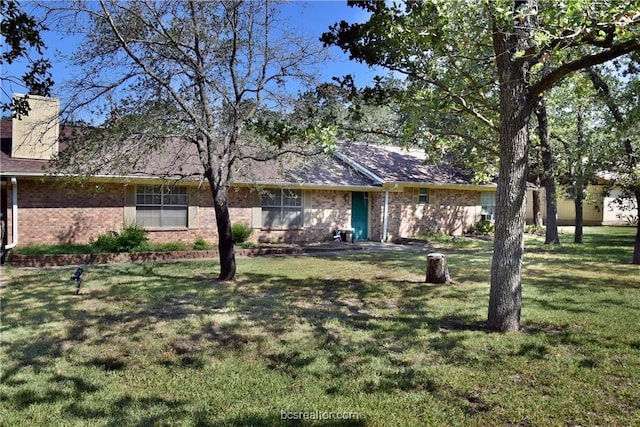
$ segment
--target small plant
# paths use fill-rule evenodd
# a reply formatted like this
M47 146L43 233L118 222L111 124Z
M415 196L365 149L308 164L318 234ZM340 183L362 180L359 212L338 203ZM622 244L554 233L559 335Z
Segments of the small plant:
M243 249L247 249L256 248L257 246L257 245L250 241L244 241L246 242L239 243L238 246Z
M250 226L241 223L237 223L232 225L232 238L234 244L239 244L247 241L251 235L253 231Z
M492 234L495 230L495 226L492 222L485 220L479 220L475 225L475 230L476 234L480 234L485 235Z
M127 224L123 229L121 233L112 230L98 236L97 238L90 241L91 245L101 252L131 252L143 250L148 240L148 231L135 224Z
M94 248L100 252L118 252L118 236L119 234L115 231L111 230L107 232L102 234L101 234L95 239L91 239L90 243Z
M129 251L129 252L142 249L145 249L145 246L148 241L148 231L141 227L135 224L127 224L123 229L119 236L118 240L120 245L124 251Z
M147 245L146 244L144 248L145 250L161 252L184 251L186 250L186 245L181 242L167 242L165 243L158 243Z
M195 241L193 245L193 249L196 250L207 250L211 248L211 246L204 238L200 237L198 237Z
M541 227L537 226L534 224L530 224L525 226L525 233L529 234L538 235L544 235L546 230L545 227Z
M73 244L65 243L67 244L53 245L42 244L25 246L19 246L15 249L15 253L25 255L29 255L33 256L44 255L71 254L80 254L95 253L95 248L90 245L84 244Z

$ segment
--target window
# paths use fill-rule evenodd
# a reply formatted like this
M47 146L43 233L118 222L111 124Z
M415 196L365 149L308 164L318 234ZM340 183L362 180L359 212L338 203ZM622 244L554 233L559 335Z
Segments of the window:
M136 222L139 226L146 227L187 227L188 209L187 187L152 185L136 186Z
M262 226L268 228L298 228L302 227L303 221L302 194L300 190L277 189L275 190L266 190L266 193L262 195Z
M418 204L428 204L429 202L429 192L428 188L419 188L418 191Z
M481 216L483 220L492 221L495 219L496 207L496 192L481 192Z

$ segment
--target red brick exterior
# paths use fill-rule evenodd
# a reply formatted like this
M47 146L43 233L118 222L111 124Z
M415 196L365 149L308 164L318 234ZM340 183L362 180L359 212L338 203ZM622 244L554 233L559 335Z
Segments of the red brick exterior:
M18 242L20 246L37 244L86 243L89 239L109 230L118 230L122 228L123 220L123 185L103 185L87 184L83 186L55 180L30 180L19 177L17 186L18 196ZM7 192L8 242L12 242L12 190L10 186Z
M302 228L294 229L266 229L257 224L252 224L254 229L253 240L257 242L287 242L312 243L328 241L332 239L333 232L337 229L350 228L351 214L351 192L335 190L308 190L303 192L303 211L304 219Z
M125 185L121 183L71 183L66 181L18 178L18 242L20 246L39 244L84 243L110 230L121 231L125 223ZM200 192L200 206L198 210L198 227L156 230L150 230L149 237L152 242L176 242L193 243L197 238L201 237L210 242L217 242L217 235L211 194L204 187ZM12 191L9 185L7 193L7 241L12 243Z
M74 243L84 243L110 230L120 231L125 223L125 185L121 183L76 183L48 178L29 179L18 178L18 214L19 245ZM320 242L330 240L335 229L351 227L351 191L331 190L303 190L304 225L300 229L265 230L256 220L260 212L260 203L255 189L235 187L229 191L229 206L232 223L243 223L255 229L251 240L258 242ZM460 234L468 230L478 218L477 191L431 189L429 205L415 204L413 188L407 188L402 191L389 193L388 240L413 236L433 231L437 221L442 231L452 234ZM200 237L211 243L217 243L216 222L211 193L208 187L204 186L197 193L197 221L188 228L162 229L151 229L149 235L152 242L181 242L190 244ZM381 240L383 231L384 191L371 191L369 195L369 240ZM7 198L7 241L12 242L11 185L5 193Z
M453 235L460 235L468 231L480 217L480 208L477 204L478 192L470 190L429 189L429 204L418 204L414 197L415 188L405 188L401 192L389 192L389 205L387 229L387 240L392 241L404 237L413 237L417 235L438 231ZM382 238L382 224L384 216L384 193L375 193L372 199L371 240L378 240Z

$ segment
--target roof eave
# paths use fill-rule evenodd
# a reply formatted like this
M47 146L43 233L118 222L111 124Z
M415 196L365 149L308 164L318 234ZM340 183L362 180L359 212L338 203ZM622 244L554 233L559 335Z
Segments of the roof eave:
M373 186L350 184L324 184L275 181L234 181L231 186L242 187L250 186L257 187L265 187L272 188L276 187L280 188L284 187L298 189L336 190L347 191L383 191L382 186Z

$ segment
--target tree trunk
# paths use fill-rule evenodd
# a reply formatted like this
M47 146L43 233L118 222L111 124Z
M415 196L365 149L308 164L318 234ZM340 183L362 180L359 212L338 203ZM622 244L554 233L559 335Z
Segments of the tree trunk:
M547 113L544 99L540 98L534 110L538 121L538 135L541 143L542 161L545 176L544 181L546 204L546 221L545 244L560 244L557 223L557 201L555 177L555 170L551 147L549 139Z
M585 192L582 183L578 182L575 186L575 224L574 243L581 244L583 243L583 227L584 223L583 218L583 204L585 196L584 193Z
M541 197L539 191L534 191L532 196L533 208L533 218L535 227L540 228L543 226L542 220L541 207Z
M427 261L426 282L429 283L438 283L436 284L451 282L450 274L449 274L446 257L440 253L432 253L427 255Z
M518 330L520 323L521 299L521 275L524 246L524 235L526 192L526 152L527 148L526 125L522 124L513 128L501 125L501 138L505 141L502 145L499 177L496 201L496 213L494 251L491 269L491 286L488 317L488 325L490 329L504 332Z
M546 219L546 223L545 244L560 244L557 219L557 195L555 179L555 175L550 175L545 179L545 183ZM548 157L551 157L550 153Z
M577 133L576 146L577 154L571 162L575 162L574 175L575 205L575 226L574 243L581 244L583 243L583 207L584 203L586 186L585 177L585 168L582 163L583 155L584 155L583 150L585 143L583 119L583 113L581 108L578 108L577 115Z
M500 163L496 202L496 214L494 252L491 269L491 284L488 317L488 328L504 332L518 330L520 325L521 299L521 276L524 247L524 228L526 216L526 188L528 145L528 122L532 108L527 101L528 86L526 82L527 70L522 62L512 58L520 47L521 40L518 35L494 28L493 37L500 87Z
M617 124L625 125L625 117L621 112L616 103L614 98L612 98L610 89L605 80L601 78L594 68L590 67L586 71L598 93L604 100L607 107L612 114ZM639 215L632 262L634 264L640 264L640 188L637 187L631 191L635 196ZM623 139L623 145L627 158L627 166L631 172L638 163L638 155L634 151L630 138Z
M231 281L235 280L236 274L236 267L235 254L231 229L231 221L228 206L228 195L225 188L214 189L212 185L212 193L214 197L214 208L216 216L216 222L218 234L218 243L220 267L220 273L217 280L224 281Z
M633 264L640 264L640 189L636 189L634 193L636 198L636 204L638 211L638 221L636 235L635 240L634 251L632 261Z

